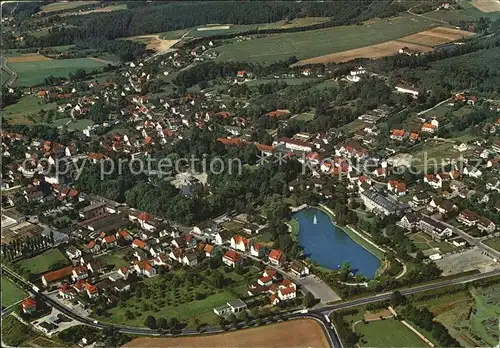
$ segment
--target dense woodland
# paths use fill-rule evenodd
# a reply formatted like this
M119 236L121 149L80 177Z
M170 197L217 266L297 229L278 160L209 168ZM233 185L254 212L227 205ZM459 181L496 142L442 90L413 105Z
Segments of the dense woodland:
M273 2L220 2L216 1L194 2L179 2L163 3L159 2L143 3L129 3L129 9L117 12L97 13L84 16L75 16L65 17L51 16L44 20L52 25L56 24L48 35L40 37L27 36L23 44L26 48L31 46L44 47L71 44L96 38L105 38L109 40L122 37L162 32L192 27L211 23L230 24L251 24L266 23L303 17L330 17L331 21L326 26L356 24L371 18L392 16L406 9L403 4L390 1L363 0L356 2L356 6L349 6L348 1L317 2L293 2L289 1ZM15 13L17 20L26 19L41 10L37 4L23 4L16 9Z

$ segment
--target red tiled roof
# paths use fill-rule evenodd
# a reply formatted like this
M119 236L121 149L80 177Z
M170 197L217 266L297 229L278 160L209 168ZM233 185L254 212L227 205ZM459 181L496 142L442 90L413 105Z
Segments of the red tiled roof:
M134 245L135 245L140 248L143 249L145 248L145 243L143 241L136 239L134 239L132 243Z
M111 243L116 241L116 239L115 235L112 235L105 237L104 240L105 243Z
M73 266L69 266L55 271L49 272L43 275L42 277L48 282L56 281L63 278L71 275L73 270Z
M296 292L296 289L295 288L290 286L290 287L283 288L278 291L283 295L291 294L292 293Z
M23 309L33 308L34 306L36 309L36 301L30 297L28 297L23 300L22 305Z
M246 143L241 139L239 138L218 138L217 141L225 145L238 145Z
M232 250L229 250L224 254L224 258L226 258L234 262L239 262L237 261L241 260L241 256L239 254Z
M280 250L273 249L269 254L268 258L271 259L273 259L279 261L281 259L282 253Z

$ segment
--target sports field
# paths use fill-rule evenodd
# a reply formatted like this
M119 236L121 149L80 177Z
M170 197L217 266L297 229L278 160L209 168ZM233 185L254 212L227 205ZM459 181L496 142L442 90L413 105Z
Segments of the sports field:
M264 38L253 39L224 45L215 49L222 54L217 59L223 61L237 61L270 62L286 59L295 55L299 60L306 59L381 43L393 40L419 32L436 26L434 20L408 15L398 17L382 19L356 26L344 26L300 32L270 35Z
M124 345L124 347L232 347L236 346L241 347L313 347L317 348L326 347L330 347L321 327L317 322L311 319L299 319L260 327L213 335L171 338L137 338Z
M423 340L422 340L408 328L402 324L399 320L393 319L384 319L386 320L381 320L369 322L367 324L361 323L355 326L356 333L363 335L359 343L361 347L428 347Z
M8 67L19 75L18 76L14 84L16 86L28 86L42 84L45 77L52 75L55 77L65 77L79 69L83 69L89 72L106 66L107 64L103 62L88 58L77 58L73 59L32 61L24 62L9 62Z

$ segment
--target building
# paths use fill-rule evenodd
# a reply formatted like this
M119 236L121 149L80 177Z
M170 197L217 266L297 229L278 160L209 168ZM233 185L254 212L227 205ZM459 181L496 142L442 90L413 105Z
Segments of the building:
M457 220L463 224L470 227L470 226L474 226L479 220L479 216L475 213L469 210L464 210L457 216Z
M241 263L242 260L240 255L236 252L232 250L229 250L224 254L222 258L222 262L227 265L232 267L236 267L237 264Z
M300 278L301 277L306 276L310 274L310 272L309 268L305 265L298 261L293 261L290 267L290 269L291 273Z
M283 144L287 150L288 149L294 151L311 152L315 146L311 143L302 141L288 138L281 138L278 140L278 144Z
M37 305L36 301L32 298L30 297L26 297L22 302L22 307L23 313L30 314L36 312L37 306Z
M394 214L398 211L398 205L387 198L372 190L362 191L361 196L362 200L367 210L385 215L389 215Z
M198 263L197 257L195 253L186 253L183 258L183 264L190 266L196 266Z
M401 84L397 84L395 87L396 91L400 93L409 94L410 94L414 97L418 97L419 95L419 91L413 87Z
M81 257L82 255L82 251L73 246L70 246L66 251L66 253L70 259L76 259Z
M134 267L137 273L145 276L149 278L154 276L157 274L156 269L152 266L148 260L142 260L135 264Z
M73 272L73 266L69 266L55 271L49 272L43 275L42 276L42 281L43 285L47 287L49 284L58 282L62 280L71 276Z
M283 301L296 298L296 288L293 286L287 286L289 287L280 288L278 291L278 298Z
M231 313L239 313L244 311L248 308L247 307L246 303L239 299L228 302L224 305L213 309L215 314L219 316L223 316L228 314Z
M480 231L484 232L491 233L495 231L496 225L490 220L486 218L482 217L480 217L478 221L476 226Z
M453 233L451 228L448 227L442 223L438 221L432 219L424 215L419 222L419 227L420 229L433 237L437 237L438 239L442 239L447 237L451 237Z
M231 239L230 242L231 248L244 252L245 252L248 250L249 244L249 240L246 238L242 237L238 235L234 235Z
M270 264L277 266L281 266L284 264L285 260L285 255L279 250L274 249L269 253L268 257Z
M256 243L251 246L250 251L251 256L258 257L259 259L262 255L261 256L262 247L257 243Z
M97 202L99 203L92 204L79 210L79 217L85 220L98 216L103 215L106 211L106 203L104 202Z

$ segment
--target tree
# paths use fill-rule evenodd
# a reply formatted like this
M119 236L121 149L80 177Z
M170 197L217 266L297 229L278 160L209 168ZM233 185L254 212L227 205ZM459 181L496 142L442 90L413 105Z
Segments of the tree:
M157 324L158 327L164 330L168 330L169 327L167 318L166 318L163 317L158 319Z
M156 320L154 316L149 315L146 319L145 321L145 325L149 328L152 329L156 329L157 327L157 325Z
M305 308L309 308L313 306L315 301L315 299L311 292L307 292L305 296L304 297L303 304Z
M406 302L406 298L398 291L394 291L391 296L390 300L391 304L393 307L401 305L405 303Z

